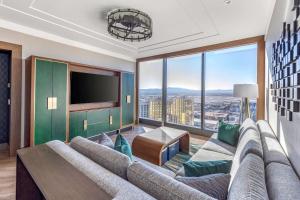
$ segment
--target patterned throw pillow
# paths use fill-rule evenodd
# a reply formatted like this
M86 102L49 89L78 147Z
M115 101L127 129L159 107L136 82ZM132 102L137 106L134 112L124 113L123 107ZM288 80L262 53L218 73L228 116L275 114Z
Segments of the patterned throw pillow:
M131 147L127 140L120 134L118 134L118 135L115 142L114 149L126 155L132 160L132 154Z
M226 174L220 173L219 174L215 174L207 175L199 177L176 177L175 179L193 188L206 194L219 200L225 200L227 199L228 189L230 181L230 174Z
M101 134L99 137L98 142L99 144L109 147L113 149L114 148L114 144L110 137L109 137L105 134Z

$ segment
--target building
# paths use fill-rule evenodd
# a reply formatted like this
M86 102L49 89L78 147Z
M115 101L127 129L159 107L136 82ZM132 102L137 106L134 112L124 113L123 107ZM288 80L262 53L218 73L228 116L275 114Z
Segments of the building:
M139 114L140 118L149 118L149 100L145 99L141 99L139 105Z
M162 101L161 97L151 97L149 101L149 118L154 120L161 121L162 117Z
M189 126L193 126L194 124L194 104L193 99L192 97L182 96L173 96L168 99L167 114L167 121L172 123L176 123Z

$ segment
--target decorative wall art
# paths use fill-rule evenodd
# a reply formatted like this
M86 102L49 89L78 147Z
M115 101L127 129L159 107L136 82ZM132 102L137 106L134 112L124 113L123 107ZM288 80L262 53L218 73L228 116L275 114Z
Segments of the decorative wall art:
M285 116L288 121L293 121L293 113L300 112L300 15L300 10L299 5L297 0L295 0L295 4L292 11L295 15L294 19L293 24L283 23L283 30L280 39L275 43L273 43L272 52L272 66L271 70L272 78L271 90L272 100L275 104L275 109L281 116Z

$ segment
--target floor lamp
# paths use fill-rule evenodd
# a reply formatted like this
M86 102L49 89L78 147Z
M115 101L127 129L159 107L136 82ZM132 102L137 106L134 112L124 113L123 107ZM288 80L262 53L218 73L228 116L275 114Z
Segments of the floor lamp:
M258 85L256 84L234 84L233 96L242 98L241 107L241 115L240 122L243 122L246 118L250 118L250 110L249 99L252 98L258 98Z

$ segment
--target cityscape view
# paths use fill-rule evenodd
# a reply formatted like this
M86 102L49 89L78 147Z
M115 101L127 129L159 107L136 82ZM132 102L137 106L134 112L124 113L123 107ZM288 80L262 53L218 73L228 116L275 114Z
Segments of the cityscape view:
M234 124L240 123L241 107L241 98L233 97L233 91L234 84L253 83L257 83L257 44L248 45L188 55L166 58L165 69L163 71L163 59L152 60L139 63L139 117L158 121L162 121L162 107L166 106L166 122L209 130L216 131L218 127L219 120ZM256 120L256 100L250 100L250 107L251 117ZM162 105L162 87L166 87L167 97L166 105ZM202 84L205 84L205 97L203 102L201 94ZM165 76L166 86L163 85L163 77ZM204 67L205 76L203 77L202 67ZM204 109L202 113L202 102ZM203 124L201 121L202 117L204 120ZM200 127L202 123L204 127Z
M201 91L197 90L184 89L180 88L167 88L167 109L166 122L199 128L201 127ZM232 90L207 90L206 92L204 110L204 129L209 130L216 131L218 127L218 121L223 120L228 123L237 124L240 122L240 109L241 99L232 96L233 92ZM144 118L158 121L162 120L162 89L140 89L139 104L139 112L140 118ZM255 121L256 117L256 100L250 100L250 108L251 116Z

